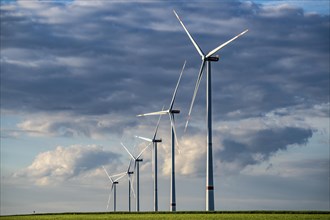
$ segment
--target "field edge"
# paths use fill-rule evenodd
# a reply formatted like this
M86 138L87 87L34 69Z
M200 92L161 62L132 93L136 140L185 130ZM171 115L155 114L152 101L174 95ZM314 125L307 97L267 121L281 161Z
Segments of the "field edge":
M312 214L330 214L330 211L324 211L308 210L296 211L280 210L276 211L272 210L251 210L249 211L178 211L174 212L166 211L160 211L156 212L152 211L128 212L128 211L106 212L74 212L52 213L40 213L28 214L6 215L0 215L0 219L1 217L20 216L32 216L53 215L102 215L109 214L113 215L132 214L138 214L136 215L145 214L170 214L168 215L175 214L211 214L209 215L216 214Z

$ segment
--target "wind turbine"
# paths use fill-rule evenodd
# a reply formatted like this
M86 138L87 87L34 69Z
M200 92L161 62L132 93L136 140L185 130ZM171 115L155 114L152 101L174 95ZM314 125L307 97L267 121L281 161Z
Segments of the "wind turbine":
M188 115L188 119L186 124L185 129L187 128L194 102L199 86L202 76L204 68L206 62L207 70L207 78L206 82L207 84L206 93L207 129L207 151L206 186L206 211L214 211L214 196L213 173L213 167L212 144L212 110L211 79L211 62L217 62L220 58L217 56L212 56L217 52L228 44L244 34L249 30L247 29L241 33L224 43L215 48L209 52L205 55L199 46L190 34L178 15L173 9L173 11L191 41L202 58L202 61L195 87Z
M107 210L108 210L111 198L111 194L113 190L114 204L114 208L113 206L114 213L116 210L116 186L119 182L117 181L126 175L125 171L124 173L121 173L110 176L106 170L104 166L103 167L103 168L111 183L111 189L109 195L107 206ZM115 177L117 177L116 179L112 179Z
M176 211L176 200L175 179L175 142L176 140L178 146L176 131L175 126L174 114L179 114L181 110L174 110L173 107L175 100L177 91L186 63L186 61L185 61L182 68L174 93L170 104L169 109L156 112L149 113L137 115L137 116L141 116L158 115L168 114L170 119L171 125L171 154L171 164L172 168L171 173L171 179L170 206L170 211Z
M158 185L157 178L158 174L157 169L158 171L157 160L157 143L162 142L162 140L156 138L157 133L160 121L162 115L160 115L158 120L156 128L152 139L139 136L136 136L136 137L149 142L152 143L153 143L153 151L154 169L154 211L158 211Z
M121 144L130 156L134 161L134 171L136 168L136 177L137 181L136 186L136 211L138 212L140 211L139 194L139 163L143 161L144 160L140 158L143 153L150 145L149 143L147 146L137 155L139 156L134 157L132 154L126 147L122 142Z
M129 165L125 174L127 175L128 179L128 209L130 213L131 211L131 192L132 190L134 197L135 195L134 188L132 187L131 180L131 175L135 173L132 171L130 171L131 166L132 162L132 158L131 157L129 164Z

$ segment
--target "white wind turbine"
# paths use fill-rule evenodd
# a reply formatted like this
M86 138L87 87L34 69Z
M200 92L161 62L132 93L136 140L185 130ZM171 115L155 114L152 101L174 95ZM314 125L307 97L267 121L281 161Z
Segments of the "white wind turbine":
M169 109L156 112L149 113L137 115L137 116L141 116L158 115L168 114L170 119L171 125L171 170L171 179L170 206L170 211L176 211L176 200L175 179L175 143L176 141L178 146L176 131L175 126L174 114L179 114L181 110L174 110L173 107L175 100L177 91L186 63L186 61L185 61L181 71L180 76L177 83L169 108Z
M117 174L110 176L104 166L103 167L103 168L111 183L111 189L109 195L107 206L107 210L108 210L111 198L111 194L113 190L114 205L113 203L114 206L113 209L114 213L116 210L116 186L119 182L117 181L126 175L126 172ZM118 178L113 178L116 177Z
M140 158L143 153L150 145L149 143L147 146L137 155L139 156L134 157L133 155L126 147L122 142L121 144L130 156L134 161L134 172L136 169L136 211L138 212L140 211L139 194L139 163L143 161L143 160L144 159Z
M196 83L191 104L189 109L188 118L185 128L186 130L189 120L194 102L199 86L202 76L205 64L207 64L207 81L206 100L207 122L207 157L206 180L206 211L214 211L214 195L213 174L213 167L212 144L212 104L211 99L212 101L211 90L211 62L217 62L220 58L217 56L212 56L217 52L228 44L230 43L247 32L248 30L243 31L243 32L217 47L209 52L205 55L201 49L190 34L176 12L173 10L174 13L191 41L202 58L202 62Z
M135 173L132 171L130 171L132 162L132 158L131 157L129 164L129 165L125 174L127 175L128 179L128 209L130 213L131 211L131 192L132 190L133 194L135 198L135 194L133 186L132 187L131 175Z
M152 139L139 136L136 136L136 137L149 142L152 143L153 143L153 152L154 170L154 211L158 211L158 182L157 178L158 174L157 169L158 171L157 158L157 143L162 142L162 140L156 138L159 125L160 121L162 115L161 114L158 120L156 128Z

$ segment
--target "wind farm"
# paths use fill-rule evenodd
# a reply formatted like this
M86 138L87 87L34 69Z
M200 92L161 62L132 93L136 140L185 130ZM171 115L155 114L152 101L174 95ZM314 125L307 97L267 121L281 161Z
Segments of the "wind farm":
M329 94L329 53L328 12L313 11L317 8L286 0L278 2L236 0L219 2L128 2L67 0L61 1L1 1L1 144L1 168L0 219L121 219L155 219L325 219L329 218L329 150L328 146Z
M181 110L177 110L173 109L174 104L176 96L180 82L186 63L186 61L185 61L182 68L178 81L175 88L169 108L169 109L156 112L154 112L136 115L139 117L144 116L157 115L161 115L168 114L170 119L171 129L171 175L170 206L170 211L176 211L176 200L175 169L175 144L176 142L178 146L177 136L176 134L175 123L174 114L179 114Z
M206 166L206 198L205 211L213 211L215 210L213 174L212 131L212 99L211 76L211 62L215 62L219 61L219 57L213 55L230 43L243 35L248 31L247 29L241 33L205 54L204 53L191 35L174 9L173 11L176 17L179 21L186 33L202 59L202 63L199 71L188 114L187 121L185 125L185 131L186 131L200 83L203 75L205 64L207 67L207 81L206 104L207 114L206 119L207 123ZM176 211L176 194L175 171L175 150L176 152L175 144L179 146L177 134L175 126L175 119L174 115L180 113L181 110L173 109L179 86L186 64L186 60L184 63L178 80L168 109L154 112L139 114L136 116L140 117L142 116L169 115L171 136L171 164L170 199L169 209L172 213ZM153 143L154 173L154 211L158 211L158 202L157 165L157 143L161 142L161 139L156 139L156 137L161 117L159 117L155 131L152 139L139 136L135 136L150 143L141 151L137 157L134 157L130 151L126 147L122 142L121 144L134 161L134 173L136 169L136 177L137 181L136 188L136 211L140 212L139 185L139 163L144 161L140 158L145 150Z

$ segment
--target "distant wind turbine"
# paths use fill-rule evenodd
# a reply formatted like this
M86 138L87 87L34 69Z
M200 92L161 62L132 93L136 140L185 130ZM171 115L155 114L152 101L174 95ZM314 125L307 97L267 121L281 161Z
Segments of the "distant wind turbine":
M137 116L141 116L158 115L168 114L170 119L171 125L171 141L172 145L171 150L171 164L172 168L171 173L171 179L170 206L170 211L176 211L176 200L175 179L175 141L178 144L175 126L174 114L179 114L181 110L174 110L173 107L175 100L177 92L178 87L186 64L186 61L185 61L181 71L180 76L177 83L169 108L169 109L156 112L149 113L137 115Z
M154 169L154 211L158 211L158 182L157 178L158 174L157 169L158 171L157 160L157 143L162 142L162 140L156 138L159 125L160 121L162 115L160 115L158 120L154 134L152 139L139 136L136 136L136 137L149 142L152 143L153 143L153 151Z
M111 183L111 189L109 195L107 206L107 209L108 211L110 202L111 198L111 194L113 190L114 205L113 203L114 206L113 209L114 213L116 210L116 186L119 182L117 181L126 175L125 171L124 173L121 173L110 176L104 166L103 167L103 168ZM113 178L116 177L118 178Z
M132 190L133 194L135 198L135 194L133 186L132 187L131 175L135 173L132 171L130 171L132 162L133 159L131 157L129 164L129 165L125 174L127 175L128 181L128 211L131 212L131 192Z
M228 44L230 43L247 32L248 30L243 31L243 32L217 47L209 52L205 55L199 46L190 34L178 15L173 9L173 11L191 41L202 58L202 62L196 83L191 104L188 115L188 119L185 126L186 131L194 102L199 86L202 76L205 64L207 64L207 82L206 99L207 121L207 157L206 180L206 211L214 211L214 195L213 174L213 167L212 144L212 104L211 99L212 101L211 90L211 62L217 62L220 58L217 56L212 56L217 52Z
M140 202L139 194L140 196L139 189L139 163L143 161L144 160L140 158L143 153L150 145L150 144L145 147L136 157L129 151L123 143L121 143L121 144L130 156L134 161L134 172L136 169L136 211L139 212L140 210L140 205L139 200Z

